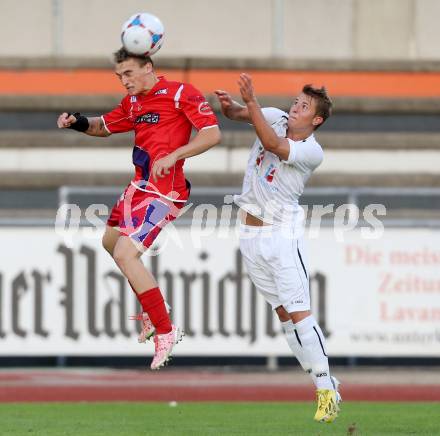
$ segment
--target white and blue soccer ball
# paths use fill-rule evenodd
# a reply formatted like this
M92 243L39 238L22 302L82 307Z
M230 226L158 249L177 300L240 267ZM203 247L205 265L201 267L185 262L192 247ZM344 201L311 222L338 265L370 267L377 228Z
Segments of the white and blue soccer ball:
M155 53L161 48L164 38L164 27L161 21L154 15L147 13L138 13L133 15L122 25L121 36L122 43L125 49L132 54L149 56Z

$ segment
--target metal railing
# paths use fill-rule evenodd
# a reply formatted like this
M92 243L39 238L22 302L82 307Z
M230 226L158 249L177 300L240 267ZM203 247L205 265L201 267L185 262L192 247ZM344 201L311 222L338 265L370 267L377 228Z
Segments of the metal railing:
M375 196L386 201L386 199L402 197L407 203L410 198L433 197L435 201L430 210L439 211L439 218L430 219L413 217L388 218L384 215L383 222L390 227L440 227L440 188L431 187L338 187L311 187L305 189L302 199L307 200L299 203L304 204L315 204L312 199L322 197L330 199L327 204L333 204L332 198L341 202L341 197L345 197L342 203L350 205L348 220L356 208L362 209L362 196ZM73 186L62 186L58 192L58 205L69 204L69 199L74 195L112 195L116 199L122 191L121 187L95 187ZM227 187L194 187L191 192L190 202L197 204L197 197L210 197L216 204L223 203L224 197L228 195L239 193L241 187L233 186ZM185 226L191 224L191 219L182 216L175 225ZM334 220L323 218L321 223L325 226L332 225ZM421 208L414 207L415 212ZM360 218L359 223L364 222Z
M436 228L440 227L440 188L432 187L307 187L299 203L308 206L319 204L323 205L332 204L350 204L353 212L364 207L367 200L374 200L374 203L385 204L391 200L394 205L388 208L389 216L381 217L385 225L391 227L425 227ZM76 201L80 204L83 197L83 204L105 203L109 209L122 192L123 187L115 186L110 187L88 186L62 186L53 194L57 196L55 203L59 207ZM224 205L225 196L241 192L239 186L228 186L226 187L193 187L189 201L195 205L202 204L214 204L218 206ZM37 215L29 216L22 214L13 214L0 217L0 226L53 226L55 222L55 212L53 218L43 217ZM185 215L175 222L179 226L189 226L192 219ZM323 217L322 226L329 226L333 223L332 219ZM87 221L83 220L80 225L87 225ZM399 209L404 211L398 213ZM408 211L412 213L404 214Z

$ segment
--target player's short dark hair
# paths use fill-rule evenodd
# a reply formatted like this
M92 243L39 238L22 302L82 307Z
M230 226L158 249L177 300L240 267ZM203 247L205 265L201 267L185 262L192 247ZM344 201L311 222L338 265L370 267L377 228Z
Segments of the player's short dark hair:
M151 63L152 66L154 66L152 59L149 56L133 54L129 52L123 47L122 46L119 50L113 53L114 59L115 64L121 63L129 59L134 59L142 66L146 65L147 63Z
M316 102L316 111L315 115L323 118L323 122L315 127L315 131L317 129L331 116L333 104L327 93L326 87L316 88L310 84L306 84L301 91L306 95L312 97Z

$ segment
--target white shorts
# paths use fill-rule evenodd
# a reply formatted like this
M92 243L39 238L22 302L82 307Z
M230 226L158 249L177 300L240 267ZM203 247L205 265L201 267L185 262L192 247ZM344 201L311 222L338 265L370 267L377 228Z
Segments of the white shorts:
M303 238L294 238L284 230L278 229L271 226L248 226L241 224L240 229L240 248L249 276L256 287L273 309L282 306L290 313L300 311L310 310L310 303L309 280L307 266L307 260L305 252Z

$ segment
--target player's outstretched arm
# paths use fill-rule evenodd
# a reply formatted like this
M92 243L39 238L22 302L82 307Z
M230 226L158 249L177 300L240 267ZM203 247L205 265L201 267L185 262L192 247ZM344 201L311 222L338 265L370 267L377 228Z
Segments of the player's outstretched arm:
M65 128L72 129L77 131L82 132L88 135L93 136L105 137L111 134L105 129L103 120L99 117L92 117L88 118L84 116L79 113L72 114L64 112L58 117L57 124L58 128Z
M156 182L158 177L163 177L169 173L169 169L174 166L178 160L187 158L201 154L220 142L221 138L220 130L217 125L212 127L201 129L191 140L188 144L181 147L164 157L154 162L151 172L154 181Z
M288 140L285 138L278 137L272 128L266 121L259 104L254 93L251 77L244 73L241 74L238 82L241 95L247 107L251 121L262 144L265 149L275 154L282 160L287 160L290 152L290 146Z
M221 90L216 90L215 94L221 106L221 110L223 114L228 118L235 121L242 121L250 123L251 121L247 107L242 105L235 101L231 98L230 94L225 91Z

